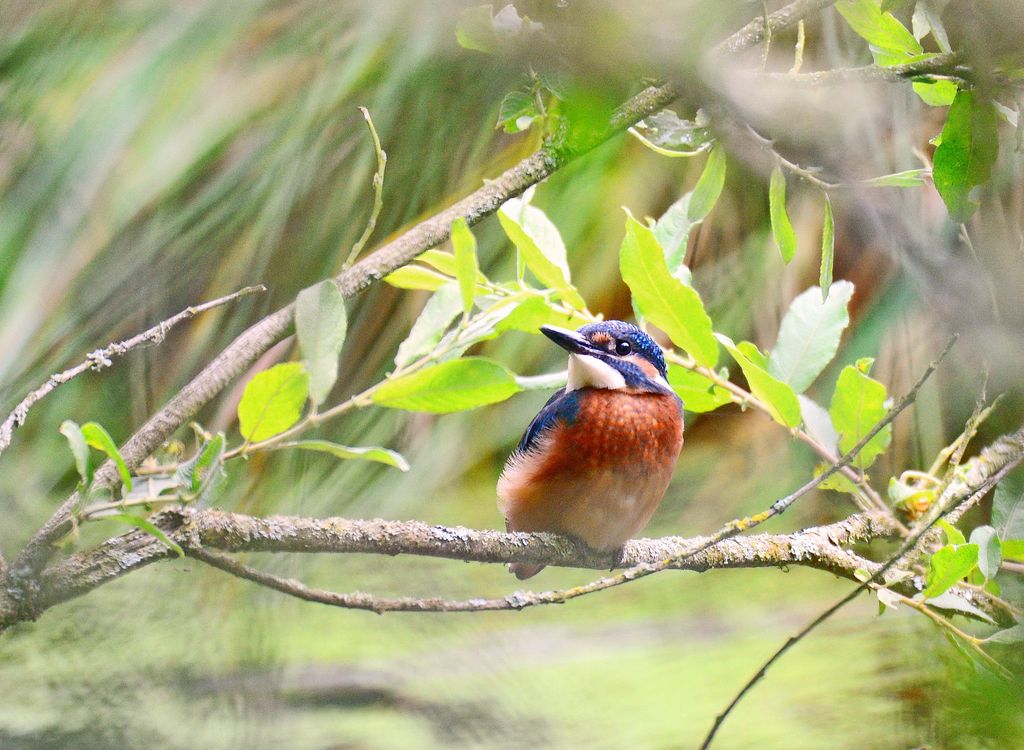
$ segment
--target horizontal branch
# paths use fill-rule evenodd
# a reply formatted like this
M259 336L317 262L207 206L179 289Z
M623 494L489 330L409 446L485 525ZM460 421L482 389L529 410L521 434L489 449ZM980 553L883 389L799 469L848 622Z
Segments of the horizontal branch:
M938 75L962 79L966 73L959 65L963 55L957 51L914 62L891 66L870 65L848 68L841 68L815 72L799 73L751 72L750 75L759 79L791 85L816 86L825 86L848 83L900 82L917 77Z
M203 555L210 550L225 552L262 552L404 554L489 563L521 563L602 570L663 561L702 544L704 538L669 537L628 541L620 554L597 552L583 548L569 538L553 534L511 533L427 524L422 522L280 516L258 517L209 509L182 509L164 512L151 518L189 554L210 563L217 555ZM893 524L884 514L858 514L836 523L785 535L764 534L726 540L677 564L676 569L700 572L713 569L804 566L822 570L853 580L859 568L871 569L873 563L840 546L896 533ZM39 585L31 600L17 600L0 590L0 630L18 621L33 619L52 606L84 594L127 573L175 555L164 543L141 531L132 531L52 564L39 576ZM474 600L478 604L460 609L508 609L558 601L551 593L520 592L498 600ZM396 605L359 607L370 609L403 609ZM419 605L405 610L434 611Z

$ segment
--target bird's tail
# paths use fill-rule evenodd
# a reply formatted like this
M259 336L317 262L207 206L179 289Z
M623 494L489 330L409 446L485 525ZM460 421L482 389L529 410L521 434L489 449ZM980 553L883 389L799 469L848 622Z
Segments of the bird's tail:
M520 580L524 580L533 577L546 567L545 565L540 565L520 563L511 563L508 570Z

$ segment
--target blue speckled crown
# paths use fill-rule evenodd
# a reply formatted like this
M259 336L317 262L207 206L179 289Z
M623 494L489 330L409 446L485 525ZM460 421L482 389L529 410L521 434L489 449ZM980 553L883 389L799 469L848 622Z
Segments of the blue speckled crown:
M617 320L611 320L585 325L579 329L579 333L589 338L594 333L603 332L619 340L625 340L629 342L634 352L642 356L653 364L664 378L667 374L666 365L663 353L659 345L647 334L635 325Z

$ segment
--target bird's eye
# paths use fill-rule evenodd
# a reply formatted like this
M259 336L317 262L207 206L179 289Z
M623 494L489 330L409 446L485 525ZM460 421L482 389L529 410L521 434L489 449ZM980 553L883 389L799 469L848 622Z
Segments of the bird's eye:
M631 346L629 342L625 340L621 340L616 343L615 347L615 351L617 355L622 356L628 355L631 351Z

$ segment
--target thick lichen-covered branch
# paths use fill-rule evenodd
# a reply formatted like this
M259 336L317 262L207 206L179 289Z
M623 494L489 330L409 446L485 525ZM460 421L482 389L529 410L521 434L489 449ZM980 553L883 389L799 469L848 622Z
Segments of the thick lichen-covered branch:
M703 538L668 537L627 541L620 554L597 552L579 547L572 539L552 534L526 534L433 525L420 522L286 516L259 517L208 509L184 509L164 512L152 519L189 554L214 565L219 558L208 551L233 552L405 554L489 563L515 562L604 570L663 561L702 544ZM672 566L677 569L701 572L712 569L799 566L812 567L852 579L856 570L873 564L842 546L895 533L892 523L884 514L858 514L831 525L816 527L787 535L761 535L725 540ZM143 531L133 531L51 564L39 577L38 586L30 597L17 597L0 590L0 628L38 616L45 610L155 562L176 557L164 543ZM514 609L571 599L559 592L518 592L506 598L471 600L474 604L438 604L446 600L380 600L360 594L350 600L356 608L377 610L434 611L469 611L489 609Z

